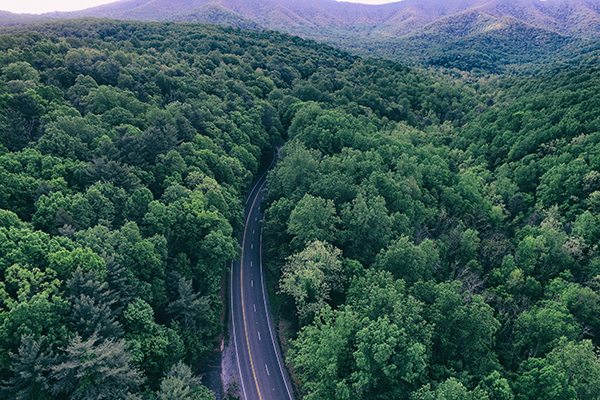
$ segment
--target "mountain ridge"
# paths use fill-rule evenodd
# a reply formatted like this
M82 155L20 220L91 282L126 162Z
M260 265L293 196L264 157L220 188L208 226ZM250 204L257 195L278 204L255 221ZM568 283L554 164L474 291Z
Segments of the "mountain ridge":
M580 41L600 40L600 0L455 0L441 3L437 0L406 0L380 5L372 5L324 0L123 0L79 11L42 14L39 19L98 17L132 20L217 23L247 29L266 29L277 30L330 44L361 55L388 57L402 62L430 65L438 52L461 49L485 58L492 54L500 54L503 47L510 53L508 57L497 57L495 70L501 70L516 60L528 58L518 54L519 49L532 48L546 59L558 50L565 59L579 54L577 44L558 49L549 38L558 38L558 43ZM485 48L481 43L494 42L498 48ZM11 25L21 17L13 14ZM507 36L503 29L511 31L514 37ZM509 42L505 45L500 42L504 38Z
M440 4L438 0L406 0L380 5L340 2L331 0L127 0L122 0L82 10L69 12L53 12L36 16L29 14L16 14L0 11L0 18L36 18L45 19L52 18L103 17L129 20L133 19L163 21L176 19L184 20L186 15L194 15L207 6L220 7L269 29L276 27L287 28L286 22L293 20L300 26L370 27L375 28L387 27L398 35L406 35L424 27L437 20L471 11L480 11L497 18L509 15L532 25L572 36L600 38L600 0L491 0L456 0ZM283 15L287 17L282 21L276 17Z

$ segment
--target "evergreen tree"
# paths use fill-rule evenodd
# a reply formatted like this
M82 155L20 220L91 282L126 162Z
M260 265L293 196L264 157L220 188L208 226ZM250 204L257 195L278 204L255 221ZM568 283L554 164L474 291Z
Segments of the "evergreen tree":
M85 340L95 334L101 339L115 337L121 337L123 333L123 329L117 318L119 316L112 309L115 305L117 301L113 292L108 287L108 283L100 281L96 271L90 271L84 274L80 267L74 272L73 276L67 284L72 293L69 299L73 304L72 308L71 319L76 332Z
M48 391L49 375L49 371L56 361L56 357L51 350L47 348L46 338L43 336L36 340L31 336L23 336L17 354L11 354L11 358L13 362L10 370L12 375L7 381L2 382L0 393L3 393L8 398L19 400L41 400L52 399Z
M125 340L112 338L101 341L94 335L84 341L77 334L69 343L68 347L64 349L65 353L60 362L51 367L49 387L50 392L55 395L63 394L67 396L69 400L84 400L123 399L131 393L135 393L143 382L141 371L132 365Z
M214 400L213 394L205 387L201 383L201 379L193 375L190 366L180 362L172 366L170 370L161 384L160 389L157 393L158 400Z
M194 292L191 280L187 280L183 277L179 277L178 282L178 297L167 306L166 312L171 315L173 319L179 321L183 327L198 330L201 328L201 324L205 321L210 310L209 298Z

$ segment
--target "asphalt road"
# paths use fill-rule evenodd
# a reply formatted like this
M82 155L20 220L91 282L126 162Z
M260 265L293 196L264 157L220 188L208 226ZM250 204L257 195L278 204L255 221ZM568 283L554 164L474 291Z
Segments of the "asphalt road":
M239 371L241 391L244 400L293 400L292 389L283 362L273 325L265 283L261 256L262 244L262 231L260 222L263 217L260 207L266 185L266 172L255 184L247 200L245 228L243 233L241 261L232 263L231 286L231 302L233 334Z

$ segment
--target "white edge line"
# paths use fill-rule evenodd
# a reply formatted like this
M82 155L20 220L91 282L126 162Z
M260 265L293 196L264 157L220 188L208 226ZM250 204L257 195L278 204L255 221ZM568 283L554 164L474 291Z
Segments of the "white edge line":
M235 324L235 318L233 304L233 288L234 262L232 259L231 263L230 278L230 307L232 319L233 341L234 341L238 373L244 399L248 398L245 388L244 381L241 368L240 361L237 338ZM270 165L269 168L262 174L253 187L250 192L247 198L246 203L247 207L249 199L253 197L253 194L259 186L260 183L269 171L271 167ZM276 159L274 155L274 159L271 166ZM240 262L240 269L241 267L241 260Z
M278 151L273 153L273 159L271 163L267 169L260 177L257 181L257 182L252 189L249 194L246 201L246 205L248 205L249 199L253 197L253 194L256 189L258 184L263 178L271 169L273 165L279 158L279 148L276 150Z
M256 183L252 188L246 200L246 204L247 206L250 200L254 195L253 193L255 192L257 188L259 183L262 181L265 176L270 170L270 166L271 167L270 165L265 172L260 176Z
M238 346L235 325L235 319L233 305L233 275L234 261L231 262L230 291L230 307L232 318L233 337L236 355L236 359L238 368L239 378L241 385L244 399L247 399L247 395L245 390L244 381L242 375L240 363L240 359L238 351Z
M288 394L290 400L294 400L291 390L290 386L291 384L286 373L284 372L283 367L282 356L279 347L276 343L274 338L273 331L269 309L267 306L267 301L265 293L265 286L263 269L262 258L262 233L260 236L260 247L259 254L261 282L263 298L269 330L274 350L275 350L276 356L281 374L284 381L284 385Z
M231 261L230 286L230 305L232 320L233 340L235 347L236 358L239 377L244 399L247 399L247 394L245 389L244 382L242 375L235 325L235 318L233 310L233 274L234 260ZM269 313L267 311L267 320L271 337L276 353L279 365L287 391L291 399L293 400L293 396L291 395L287 377L283 372L281 359L281 356L275 345ZM246 200L246 206L256 190L259 184L270 170L272 166L279 158L279 148L276 153L270 165L257 181L251 190ZM261 226L260 249L259 255L260 259L261 279L263 295L263 299L265 304L265 311L266 309L265 287L263 278L262 259L262 226Z

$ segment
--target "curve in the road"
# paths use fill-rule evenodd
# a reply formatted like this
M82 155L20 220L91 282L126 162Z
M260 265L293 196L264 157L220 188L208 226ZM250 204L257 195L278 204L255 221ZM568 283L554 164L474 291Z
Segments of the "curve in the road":
M262 217L260 204L266 184L266 171L254 185L247 199L244 231L241 240L242 252L240 261L232 263L231 284L231 309L233 332L241 389L244 400L293 400L291 386L284 368L280 350L276 340L270 313L262 263L262 228L260 224ZM255 280L261 284L254 285Z
M247 235L247 229L249 224L250 212L245 224L244 232L242 240L242 251L241 258L242 260L240 270L240 280L242 284L240 286L244 330L248 352L253 376L256 386L259 398L262 400L262 396L260 390L260 386L258 382L255 369L251 352L251 348L248 336L248 331L246 315L245 308L244 289L243 280L244 264L243 264L245 244ZM264 187L266 179L261 185L255 195L254 199L250 208L250 211L254 208L259 195Z

